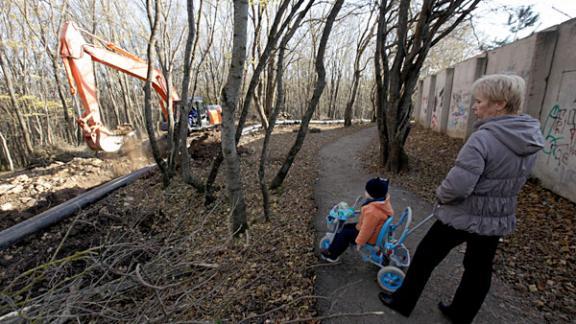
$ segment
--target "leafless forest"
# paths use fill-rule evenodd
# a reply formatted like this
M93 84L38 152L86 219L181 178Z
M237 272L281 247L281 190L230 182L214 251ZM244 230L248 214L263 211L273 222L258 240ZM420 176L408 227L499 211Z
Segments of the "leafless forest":
M81 28L87 41L99 46L108 41L141 58L146 59L152 24L148 17L149 12L154 11L154 4L143 1L77 0L55 0L35 1L5 0L0 3L0 110L2 114L0 121L0 170L25 167L49 149L79 146L82 141L75 120L83 109L76 95L72 95L59 52L59 28L65 21L73 21ZM246 58L239 104L244 102L247 91L253 91L248 121L265 122L275 105L277 66L280 40L267 50L268 41L273 34L278 37L291 28L297 27L292 38L287 40L284 57L282 114L299 120L305 112L316 82L315 58L330 5L324 2L288 1L287 8L282 8L283 1L250 1L247 25ZM326 87L312 118L319 119L343 119L348 106L352 118L374 118L376 95L373 58L375 53L378 12L378 5L372 1L351 1L344 4L334 24L325 53ZM188 97L201 96L209 103L220 103L220 97L232 56L233 6L231 1L200 0L194 2L189 89ZM145 135L145 123L143 82L100 64L94 64L102 121L111 130L124 123L131 124L140 135ZM179 93L183 82L186 43L189 25L186 1L159 1L159 21L154 50L153 65L160 68ZM469 28L461 28L440 45L453 47L452 54L439 56L432 53L424 68L435 68L458 61L475 49ZM297 19L295 10L304 11L306 4L310 6L298 26L273 23L279 13L285 18ZM157 102L152 104L153 120L158 123L160 116ZM254 89L249 89L256 70L257 77Z
M488 48L485 36L475 27L482 15L476 7L490 0L129 0L0 0L0 180L0 225L7 229L102 183L143 167L151 161L130 156L102 156L90 142L91 132L131 127L159 166L142 178L83 208L69 219L30 235L0 251L0 321L13 319L44 322L204 322L313 322L349 314L320 314L317 305L330 299L315 293L317 258L314 251L315 231L310 224L319 209L314 195L319 173L321 149L366 127L352 122L362 118L376 123L378 136L360 159L370 169L425 197L437 186L458 152L461 142L411 126L412 102L419 76L446 68ZM497 275L520 294L500 306L553 322L572 322L575 314L573 277L573 205L531 183L523 198L522 212L533 216L519 236L505 241ZM79 58L89 52L63 54L62 26L74 26L85 40L80 48L122 55L134 66L112 68L111 60L91 58L97 104L89 107L80 82L89 78L65 63L65 56ZM221 107L221 123L216 131L188 134L187 119L196 96ZM539 242L554 242L535 246L532 229L543 235L543 214L555 215L558 226ZM529 7L519 11L526 19L513 26L517 32L538 20ZM345 127L330 125L311 126L311 120L344 120ZM243 126L262 124L262 131L248 135L242 133ZM294 125L275 130L276 120L300 120ZM490 309L490 322L503 322L501 315ZM69 162L52 158L63 152L71 157ZM378 312L353 314L359 316L390 315ZM81 125L91 118L89 130Z

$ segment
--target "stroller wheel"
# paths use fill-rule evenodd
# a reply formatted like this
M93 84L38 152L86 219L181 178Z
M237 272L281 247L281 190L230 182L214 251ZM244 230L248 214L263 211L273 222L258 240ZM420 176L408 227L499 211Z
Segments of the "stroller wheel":
M332 233L328 233L321 239L319 243L319 247L320 251L327 250L328 250L331 244L332 238L333 238L333 234Z
M380 287L384 290L389 293L393 293L401 286L404 279L405 275L401 270L396 267L392 266L385 266L387 267L382 267L379 271L377 275L377 280Z

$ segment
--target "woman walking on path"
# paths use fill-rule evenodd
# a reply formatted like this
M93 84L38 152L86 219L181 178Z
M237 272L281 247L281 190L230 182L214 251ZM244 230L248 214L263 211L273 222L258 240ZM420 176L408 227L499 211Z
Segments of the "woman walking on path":
M466 250L463 262L464 272L451 304L438 303L439 310L454 323L471 323L478 312L490 288L492 273L492 264L500 237L511 233L517 224L515 214L518 193L530 174L536 159L536 153L543 148L544 142L539 121L527 115L519 114L525 92L524 79L514 75L487 75L473 83L472 91L474 98L472 109L478 120L474 126L475 130L459 152L455 164L436 191L438 205L434 212L437 219L418 246L402 286L392 295L380 293L379 298L383 304L408 317L415 306L433 270L454 247L466 242Z

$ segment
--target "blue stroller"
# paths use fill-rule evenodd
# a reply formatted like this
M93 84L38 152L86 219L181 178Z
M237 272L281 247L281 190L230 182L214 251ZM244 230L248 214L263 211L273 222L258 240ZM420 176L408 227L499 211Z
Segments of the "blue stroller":
M398 217L389 217L382 227L374 245L368 244L364 245L360 252L363 261L372 263L380 267L377 276L377 282L382 289L389 293L395 292L401 285L405 276L404 272L410 264L410 253L403 243L410 233L433 217L433 213L410 230L412 219L412 210L408 206ZM324 237L320 240L319 246L321 250L329 248L336 234L347 224L358 222L358 217L360 213L358 208L362 197L359 197L351 208L346 202L340 202L331 209L326 219L328 231ZM394 223L395 218L399 220Z

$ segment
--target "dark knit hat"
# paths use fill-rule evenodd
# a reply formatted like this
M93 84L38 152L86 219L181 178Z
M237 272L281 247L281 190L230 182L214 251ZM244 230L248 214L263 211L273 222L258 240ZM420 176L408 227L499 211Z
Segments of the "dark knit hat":
M369 180L366 184L365 189L368 194L373 198L375 199L380 198L386 198L386 197L388 193L389 181L390 180L378 177L377 178L373 178Z

